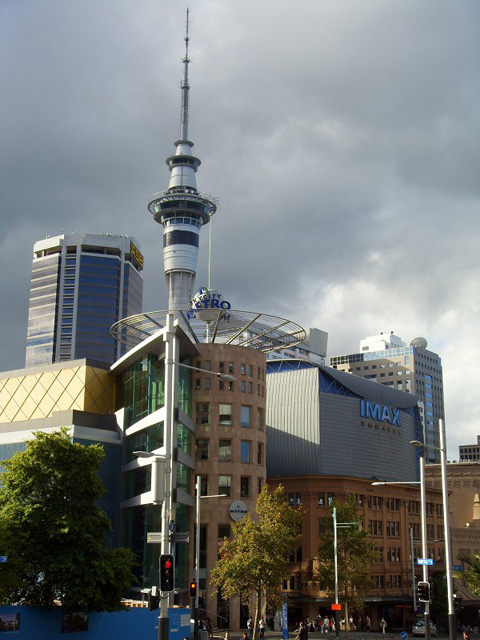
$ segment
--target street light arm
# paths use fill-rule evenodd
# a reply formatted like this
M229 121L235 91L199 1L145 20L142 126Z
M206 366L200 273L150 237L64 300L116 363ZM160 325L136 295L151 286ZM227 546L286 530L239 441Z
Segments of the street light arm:
M231 375L213 371L197 367L174 361L167 361L166 359L165 364L175 365L195 371L206 373L210 375L218 377L221 380L227 382L234 382L238 379Z

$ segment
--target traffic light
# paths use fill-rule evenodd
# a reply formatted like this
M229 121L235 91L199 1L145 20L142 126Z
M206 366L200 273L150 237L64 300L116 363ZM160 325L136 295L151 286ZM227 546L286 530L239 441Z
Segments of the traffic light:
M152 587L151 591L148 594L148 607L150 611L151 611L155 610L159 608L159 595L157 592L157 587Z
M417 587L417 598L419 602L429 602L430 600L430 586L429 582L421 581L419 581Z
M462 597L456 594L453 596L454 600L454 608L455 612L459 612L461 610L462 606Z
M174 559L173 555L169 554L162 554L160 557L160 590L163 592L170 592L174 590Z
M190 598L196 598L197 592L197 587L196 580L195 582L194 580L190 582L189 588Z

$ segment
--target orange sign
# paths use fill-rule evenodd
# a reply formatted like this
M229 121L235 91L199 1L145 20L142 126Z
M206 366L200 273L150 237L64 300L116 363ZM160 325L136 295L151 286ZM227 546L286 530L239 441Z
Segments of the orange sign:
M341 604L335 604L335 603L331 605L331 609L334 611L341 611Z

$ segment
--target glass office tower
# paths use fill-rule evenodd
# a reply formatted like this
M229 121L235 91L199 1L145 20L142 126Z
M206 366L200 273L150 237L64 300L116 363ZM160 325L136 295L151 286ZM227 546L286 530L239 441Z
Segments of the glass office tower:
M110 326L122 318L142 312L143 280L141 274L143 267L143 257L135 240L129 237L106 234L80 234L74 233L48 238L35 243L31 279L26 355L26 367L81 358L88 358L102 363L111 364L126 352L126 347L110 334Z

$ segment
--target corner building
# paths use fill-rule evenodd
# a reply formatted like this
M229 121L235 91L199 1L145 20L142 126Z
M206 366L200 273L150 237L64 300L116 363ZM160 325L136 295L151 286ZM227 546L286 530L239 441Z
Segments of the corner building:
M217 344L198 344L199 356L193 360L194 367L230 374L237 379L233 382L225 382L205 373L193 372L193 398L195 410L195 472L201 479L201 492L202 496L224 494L223 498L210 498L201 500L200 557L200 602L212 619L217 613L219 626L234 629L245 627L249 612L237 600L225 601L217 595L209 584L209 575L218 559L223 539L231 537L231 524L240 517L235 512L235 506L250 513L254 511L257 496L266 480L265 445L265 354L256 350L235 345Z

